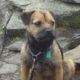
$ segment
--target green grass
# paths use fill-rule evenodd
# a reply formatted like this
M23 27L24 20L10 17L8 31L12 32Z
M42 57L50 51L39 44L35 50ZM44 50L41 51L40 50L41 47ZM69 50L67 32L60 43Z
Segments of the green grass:
M16 41L22 40L21 39L21 37L12 37L8 39L9 43L11 44L15 42Z
M73 14L72 16L62 17L64 18L61 17L57 23L58 26L65 27L69 27L76 28L76 27L80 28L80 14Z
M2 32L3 31L2 24L0 24L0 32Z
M4 31L3 30L2 22L2 18L0 16L0 32Z

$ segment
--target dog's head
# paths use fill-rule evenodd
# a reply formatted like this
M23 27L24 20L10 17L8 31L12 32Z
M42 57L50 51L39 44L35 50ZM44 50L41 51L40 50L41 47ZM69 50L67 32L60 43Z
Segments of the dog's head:
M34 39L39 42L43 42L53 40L55 36L55 30L54 32L55 28L55 22L53 13L48 11L37 10L35 11L29 12L25 12L21 14L21 18L22 20L25 25L29 25L25 28L27 28L27 33L28 31L27 35L29 36L29 40L33 40Z

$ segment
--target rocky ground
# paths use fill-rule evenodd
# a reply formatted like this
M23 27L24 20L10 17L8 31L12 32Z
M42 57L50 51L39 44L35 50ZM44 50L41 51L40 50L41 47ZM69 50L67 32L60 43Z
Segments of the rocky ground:
M18 53L10 52L6 51L2 54L2 58L0 58L0 80L19 80L19 70L20 58L20 54Z
M0 53L0 80L19 80L19 71L20 73L19 69L20 65L19 67L20 63L20 53L11 52L5 49L2 54ZM0 47L2 42L0 39ZM1 49L1 46L0 48ZM1 50L0 51L1 52Z

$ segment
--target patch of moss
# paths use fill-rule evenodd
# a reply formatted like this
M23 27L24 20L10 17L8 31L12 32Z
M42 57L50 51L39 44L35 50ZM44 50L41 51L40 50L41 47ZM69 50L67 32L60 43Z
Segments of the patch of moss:
M0 24L0 32L2 32L3 31L2 24Z
M2 22L2 18L0 16L0 32L4 31L3 30Z
M11 44L15 42L16 41L22 40L21 39L21 37L12 37L8 39L9 43Z
M57 22L57 25L63 27L74 27L72 28L76 27L74 28L79 27L80 29L80 13L78 14L74 14L70 16L65 17L61 17Z

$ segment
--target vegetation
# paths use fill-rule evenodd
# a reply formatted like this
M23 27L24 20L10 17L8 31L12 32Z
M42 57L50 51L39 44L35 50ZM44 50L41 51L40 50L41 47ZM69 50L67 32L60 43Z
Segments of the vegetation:
M65 17L62 18L62 17L57 21L57 25L61 27L67 27L78 28L76 27L80 28L80 12L76 14L75 13L72 15Z
M21 39L21 37L12 37L8 39L9 43L11 44L15 42L16 41L22 40Z
M4 31L3 30L2 25L2 21L0 17L0 32Z
M3 31L2 26L0 23L0 32L2 32Z

